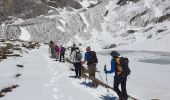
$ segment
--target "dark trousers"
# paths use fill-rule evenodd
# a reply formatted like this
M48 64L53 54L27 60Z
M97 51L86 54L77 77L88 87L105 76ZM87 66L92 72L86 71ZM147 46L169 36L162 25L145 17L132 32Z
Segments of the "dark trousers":
M81 71L82 65L81 67L81 62L76 62L75 64L74 62L76 76L79 77L81 77Z
M65 61L65 55L64 57L65 53L61 53L60 56L60 60L58 61Z
M128 96L126 88L127 77L114 77L114 89L115 91L118 95L120 99L121 100L127 100L128 98ZM121 89L122 91L119 90L119 85L121 85ZM121 99L122 98L124 99Z

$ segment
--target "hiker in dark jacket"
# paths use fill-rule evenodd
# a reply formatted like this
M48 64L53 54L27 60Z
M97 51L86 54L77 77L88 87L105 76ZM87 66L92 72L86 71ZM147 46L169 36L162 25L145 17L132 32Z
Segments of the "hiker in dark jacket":
M51 56L52 59L54 56L54 42L52 41L50 41L49 45Z
M58 53L59 49L59 45L58 47L57 42L54 46L54 54L57 62L59 59L59 55Z
M81 78L81 74L82 64L81 63L82 55L79 49L80 48L76 48L72 53L73 58L72 56L73 60L73 64L75 68L76 79L77 78Z
M65 62L65 50L66 52L65 46L64 48L61 44L60 47L60 63L61 61Z
M70 56L70 60L72 56L72 53L77 47L75 43L72 43L74 44L70 47L68 48L71 48Z
M93 86L98 86L98 84L96 84L93 80L95 78L96 66L96 65L98 62L96 54L93 50L92 52L90 47L87 47L86 49L87 53L86 51L84 58L84 63L88 62L87 63L88 67L89 78L92 79L92 82ZM91 56L94 55L94 57Z
M71 55L73 51L77 48L75 42L71 48Z
M123 76L119 75L119 70L118 72L117 64L116 60L118 60L120 55L117 51L113 51L110 53L113 59L111 61L111 70L109 71L106 70L106 64L104 70L107 75L107 73L111 73L115 72L114 81L114 90L118 95L120 99L121 100L127 100L128 98L127 92L126 88L127 76ZM119 86L121 83L121 87L122 91L119 90Z

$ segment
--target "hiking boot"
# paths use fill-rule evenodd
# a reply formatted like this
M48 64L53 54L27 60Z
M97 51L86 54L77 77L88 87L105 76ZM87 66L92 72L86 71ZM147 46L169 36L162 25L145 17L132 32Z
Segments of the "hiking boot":
M95 88L99 87L98 86L98 84L94 83L92 83L92 86Z
M120 95L119 100L127 100L122 96L121 97Z
M4 95L0 93L0 97L3 97Z
M78 77L78 79L83 79L80 77Z

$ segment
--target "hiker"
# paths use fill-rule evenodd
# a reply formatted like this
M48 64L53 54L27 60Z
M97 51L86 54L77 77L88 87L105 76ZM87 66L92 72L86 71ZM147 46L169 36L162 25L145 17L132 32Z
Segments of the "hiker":
M59 55L58 53L59 49L59 45L58 47L57 42L54 46L54 52L56 60L57 62L59 59Z
M86 51L84 58L84 64L87 62L88 67L87 65L88 69L89 79L92 79L92 85L97 87L99 85L97 84L93 81L95 77L96 67L97 62L98 64L98 58L97 60L96 52L95 51L91 51L91 49L92 48L88 47L87 46Z
M75 68L76 79L77 78L81 78L81 74L82 64L81 63L82 55L79 49L80 48L74 48L76 49L72 52L73 58L73 64Z
M65 62L65 55L64 57L65 54L65 50L66 52L65 46L64 48L61 44L60 46L61 51L60 54L60 63L61 61Z
M53 49L54 45L54 42L52 41L50 41L49 45L51 56L52 59L54 56L54 47Z
M70 58L71 58L72 54L73 51L77 48L75 43L72 43L74 44L70 47L68 48L71 48Z
M127 75L131 74L130 73L130 69L125 72L125 68L126 69L125 67L127 67L125 64L128 64L128 60L129 59L125 58L126 60L124 60L123 57L119 57L120 55L117 51L113 51L110 53L108 54L111 54L112 58L111 63L111 70L109 71L106 70L106 66L105 64L104 70L107 75L107 73L111 73L115 72L114 81L114 90L118 95L120 99L121 100L127 100L128 98L127 90L126 89ZM119 86L121 83L121 89L122 91L119 90ZM126 63L124 62L126 61Z

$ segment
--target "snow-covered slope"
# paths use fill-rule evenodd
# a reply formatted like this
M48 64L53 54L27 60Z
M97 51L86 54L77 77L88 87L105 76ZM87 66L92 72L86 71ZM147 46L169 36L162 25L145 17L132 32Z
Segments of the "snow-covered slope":
M138 0L138 2L134 3L127 0L123 0L128 2L124 5L125 6L116 5L118 1L116 0L114 1L110 1L108 5L106 6L106 10L108 10L105 17L104 16L104 21L102 25L102 29L103 31L98 35L96 43L97 42L99 42L99 45L102 44L106 45L102 48L110 47L108 46L115 44L118 46L116 47L122 47L124 45L134 45L132 44L149 45L142 48L141 47L136 45L132 47L137 49L138 47L141 49L149 50L150 49L155 50L158 48L151 48L147 49L146 47L150 45L157 47L156 45L164 45L163 49L167 49L165 50L168 51L170 47L169 46L168 39L170 32L170 11L169 9L170 5L170 1L168 0Z
M44 100L81 100L79 99L86 100L102 100L107 93L106 89L100 86L97 88L92 88L87 85L89 80L81 79L70 78L70 77L75 75L74 73L69 70L72 66L71 64L57 62L50 58L49 55L48 48L47 46L43 46L39 49L31 50L28 54L24 54L22 58L9 58L6 60L0 63L0 67L1 71L0 75L1 79L0 84L0 90L4 88L15 84L19 85L19 87L15 89L10 93L6 93L2 100L22 100L20 99L28 100L33 99L33 100L37 99ZM116 94L112 91L110 91L112 98L116 98ZM17 64L25 66L22 68L20 68L16 66ZM21 74L21 76L19 77L15 77L16 74Z
M76 41L74 37L77 35L82 39L85 40L89 39L91 36L91 32L96 31L101 31L101 24L103 20L103 15L105 7L105 3L100 2L96 0L95 2L90 3L90 1L87 1L88 7L85 7L77 10L73 8L69 7L66 7L62 9L60 8L53 8L53 10L50 10L48 14L26 20L19 21L16 19L17 20L13 23L10 23L11 28L12 27L21 26L25 27L30 34L31 36L31 40L41 42L48 42L51 40L53 40L62 44L67 42L71 40L72 41ZM2 32L1 34L6 34L6 32ZM21 32L17 32L19 36L19 34ZM84 2L80 2L83 4L84 4ZM9 33L12 34L13 34L13 32ZM0 37L4 37L6 36L2 36Z
M108 97L107 89L100 86L97 88L92 88L88 86L89 79L78 79L71 77L75 75L74 71L70 71L69 69L72 68L72 65L67 63L57 62L49 57L48 48L47 46L41 46L41 49L30 50L28 54L23 54L23 58L8 58L7 60L0 62L0 75L1 79L0 84L1 84L0 89L16 84L20 86L11 92L4 94L6 95L0 99L5 100L16 100L20 99L29 100L31 99L52 100L106 100L109 98L112 100L117 100L117 95L111 90L109 90L109 95ZM168 78L170 69L169 67L170 61L169 63L170 57L169 59L170 52L139 51L135 51L123 50L118 52L120 52L122 56L127 56L130 60L130 67L132 72L128 79L127 84L127 89L129 94L141 100L147 100L156 99L165 100L169 100L170 95L169 93L170 89L169 84L169 80ZM106 84L106 76L103 70L103 66L106 64L108 69L110 69L110 55L108 55L108 51L102 51L97 53L99 61L97 68L100 72L95 75L100 79L99 73ZM108 74L108 81L111 86L113 85L113 74ZM16 66L17 64L25 66L22 69ZM18 77L15 77L16 74L22 74Z
M136 0L134 3L130 0L114 0L116 1L108 0L103 1L93 0L95 1L87 0L75 0L82 5L82 8L76 9L70 7L60 8L51 8L48 14L26 20L23 20L15 18L10 22L10 26L6 24L6 26L2 25L0 29L1 29L0 37L8 38L15 37L19 37L21 31L20 30L19 25L27 29L31 36L30 40L41 42L48 42L52 40L61 44L76 42L80 43L84 43L84 40L86 45L91 45L96 41L95 46L97 43L99 49L107 48L111 48L116 46L118 47L124 45L132 44L137 43L145 44L149 41L160 41L169 34L170 16L169 17L170 9L169 11L170 4L169 0ZM120 2L119 6L117 3ZM6 31L10 30L10 32Z
M141 100L148 100L152 99L169 100L170 96L169 91L170 91L169 80L168 78L170 69L169 67L170 63L170 52L170 20L169 22L170 14L170 0L133 0L137 2L129 2L130 0L121 0L125 2L120 5L116 3L120 0L107 0L103 1L93 0L75 0L81 3L83 8L79 9L74 9L70 7L60 8L53 8L46 15L42 15L38 17L25 20L14 18L9 25L2 24L0 28L0 37L8 39L11 38L19 38L25 40L31 40L41 42L49 42L51 39L60 44L82 43L81 47L82 51L85 51L86 46L90 45L93 50L97 51L99 62L97 67L104 80L106 75L103 71L103 67L106 63L108 70L110 67L110 56L107 54L112 50L118 50L122 56L127 56L130 60L130 67L132 72L127 81L127 89L129 94ZM23 54L23 58L10 58L0 63L0 75L1 79L0 84L0 89L12 85L17 84L20 86L10 93L8 93L1 99L8 100L30 99L53 100L107 100L108 95L106 89L100 86L96 89L88 87L84 79L73 79L68 77L74 75L74 73L68 70L71 65L57 62L50 58L48 52L48 47L44 46L39 49L31 50L30 49L29 54ZM110 89L110 99L116 100L117 95ZM112 86L113 82L113 74L108 75L109 84ZM21 64L25 67L22 69L16 67L17 64ZM17 78L15 76L18 73L23 75ZM96 72L98 78L100 78L97 73Z

